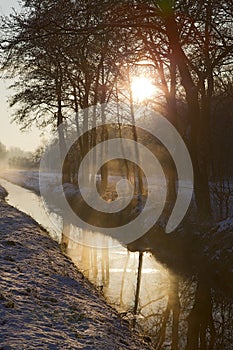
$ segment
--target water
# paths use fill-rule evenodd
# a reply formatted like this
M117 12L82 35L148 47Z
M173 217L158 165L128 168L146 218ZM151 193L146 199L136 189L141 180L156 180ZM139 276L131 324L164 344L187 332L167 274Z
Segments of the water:
M135 319L139 330L150 336L156 349L183 349L187 350L210 349L232 349L233 339L232 319L233 313L231 298L224 293L224 288L220 291L214 289L205 272L205 265L197 276L185 270L175 274L169 262L170 269L159 263L151 253L144 252L141 256L142 265L139 264L139 253L130 251L115 242L112 238L96 233L84 232L68 223L64 225L61 218L55 217L60 224L60 230L52 223L45 210L41 198L30 191L1 179L0 184L9 192L8 203L14 206L31 216L39 223L47 229L53 239L59 242L73 261L96 286L102 290L108 302L121 312L134 323ZM101 249L81 243L75 238L81 235L85 236L87 240L100 242L107 248ZM151 251L158 252L159 257L159 249L154 245Z

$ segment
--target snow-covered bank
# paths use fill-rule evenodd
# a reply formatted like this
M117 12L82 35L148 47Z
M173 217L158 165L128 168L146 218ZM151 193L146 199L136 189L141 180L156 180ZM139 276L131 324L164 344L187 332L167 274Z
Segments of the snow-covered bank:
M73 265L71 261L62 254L58 245L50 239L34 220L2 201L0 201L0 281L0 349L7 349L87 349L91 350L98 349L151 349L150 345L144 343L129 327L107 303L104 299Z
M204 247L204 254L210 263L211 266L215 273L215 278L218 285L223 286L230 292L231 296L233 295L232 283L233 275L233 217L228 217L228 218L219 222L210 230L204 234L202 239L202 243Z

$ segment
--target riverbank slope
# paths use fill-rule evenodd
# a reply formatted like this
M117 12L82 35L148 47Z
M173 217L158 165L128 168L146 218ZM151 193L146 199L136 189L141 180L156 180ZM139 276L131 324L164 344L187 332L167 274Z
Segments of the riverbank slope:
M59 247L33 219L7 204L4 200L0 198L0 344L0 349L12 349L16 350L27 349L84 349L88 350L121 349L153 349L139 335L131 330L127 322L121 319L115 310L108 305L101 294L88 282L67 257L63 255Z

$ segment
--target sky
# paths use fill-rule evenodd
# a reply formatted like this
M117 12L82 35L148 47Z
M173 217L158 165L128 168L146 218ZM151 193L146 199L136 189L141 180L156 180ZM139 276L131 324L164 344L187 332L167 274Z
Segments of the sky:
M9 96L11 95L11 91L6 87L11 83L0 78L0 142L4 144L8 149L11 147L18 147L26 151L34 151L37 147L41 145L43 141L43 137L40 137L41 131L36 128L32 126L31 130L24 132L20 131L20 126L15 123L11 123L13 110L11 110L7 101ZM7 15L11 12L12 6L16 9L20 8L17 0L1 0L0 5L0 15Z

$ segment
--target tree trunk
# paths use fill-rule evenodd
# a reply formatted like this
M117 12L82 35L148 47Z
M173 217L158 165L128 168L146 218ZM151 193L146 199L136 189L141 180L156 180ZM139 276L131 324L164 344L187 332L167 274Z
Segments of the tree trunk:
M135 300L133 313L135 317L134 316L134 320L133 324L135 327L136 321L136 316L138 311L139 299L140 292L141 280L142 269L143 259L143 252L139 252L139 258L138 267L137 280L136 287Z
M200 168L198 151L199 147L198 143L199 139L199 134L201 125L200 120L200 110L198 98L198 90L193 81L188 67L186 61L186 57L182 49L180 42L177 25L174 15L171 11L169 14L165 12L165 23L170 46L181 77L181 82L185 90L191 127L191 131L189 149L192 160L194 172L194 192L200 220L205 221L211 219L211 209L208 179L205 172Z
M62 166L62 184L70 182L70 166L67 151L64 133L64 126L62 112L61 104L61 100L58 100L58 104L57 123L59 139L59 143L60 155L61 159L64 159Z

